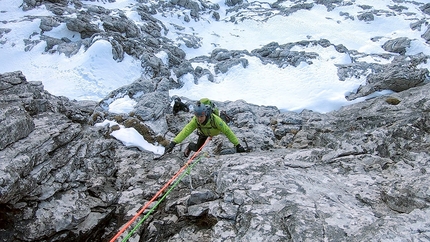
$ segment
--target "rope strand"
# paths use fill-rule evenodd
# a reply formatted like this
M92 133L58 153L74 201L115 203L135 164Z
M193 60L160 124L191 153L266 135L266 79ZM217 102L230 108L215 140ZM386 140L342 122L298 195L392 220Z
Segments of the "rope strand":
M137 224L128 234L122 241L123 242L127 241L140 226L149 216L155 209L167 196L179 183L197 163L201 160L203 156L201 156L196 160L195 160L187 170L187 172L184 172L176 181L170 188L156 204L151 209Z
M194 159L200 152L203 148L211 139L211 137L208 137L204 144L202 145L198 151L193 154L193 155L181 169L163 186L141 210L129 221L124 225L121 229L110 241L110 242L114 242L136 219L147 209L152 202L156 200L171 183L191 164Z

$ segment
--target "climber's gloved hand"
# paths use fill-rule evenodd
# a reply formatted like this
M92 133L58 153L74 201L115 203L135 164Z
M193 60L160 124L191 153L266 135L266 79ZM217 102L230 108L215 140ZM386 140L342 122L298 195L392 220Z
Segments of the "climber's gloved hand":
M166 147L166 151L164 152L168 153L172 152L174 147L175 147L176 143L172 141L171 141L169 145Z
M236 151L237 153L241 153L246 152L245 148L243 148L239 143L236 147Z

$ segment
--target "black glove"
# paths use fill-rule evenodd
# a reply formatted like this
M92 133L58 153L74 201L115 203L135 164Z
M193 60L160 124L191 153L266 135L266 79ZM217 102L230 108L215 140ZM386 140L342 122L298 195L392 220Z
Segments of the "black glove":
M245 148L243 148L239 143L236 147L236 151L237 153L241 153L246 152Z
M175 142L171 141L170 143L166 148L166 149L165 153L169 153L172 152L172 151L176 144Z

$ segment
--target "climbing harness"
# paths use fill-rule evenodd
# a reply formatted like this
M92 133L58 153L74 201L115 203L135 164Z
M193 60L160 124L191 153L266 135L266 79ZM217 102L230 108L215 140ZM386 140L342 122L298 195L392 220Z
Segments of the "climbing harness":
M137 229L146 219L150 214L156 208L181 180L186 174L190 172L192 167L199 161L201 160L202 156L201 156L193 163L194 158L199 155L204 146L212 139L209 136L208 138L198 151L193 154L193 155L185 164L152 198L130 221L126 223L123 227L109 242L113 242L121 235L149 206L153 202L163 193L165 189L171 185L176 178L180 177L179 178L159 201L156 204L138 223L122 241L123 242L127 241L131 236ZM188 172L184 173L179 177L179 176L188 166Z

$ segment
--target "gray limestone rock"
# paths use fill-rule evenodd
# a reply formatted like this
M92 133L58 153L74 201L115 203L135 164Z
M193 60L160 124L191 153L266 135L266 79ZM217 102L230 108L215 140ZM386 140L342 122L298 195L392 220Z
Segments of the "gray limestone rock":
M17 141L22 138L26 137L34 130L35 126L33 120L28 113L24 108L21 103L0 103L0 132L3 134L0 138L0 150Z
M382 48L386 51L403 55L406 53L406 49L409 48L410 48L411 40L406 37L400 37L392 40L390 40L383 44Z
M429 59L426 54L407 55L407 49L412 40L401 38L388 41L382 46L388 53L376 57L392 61L388 64L359 62L360 58L372 55L348 49L340 43L335 45L327 39L268 44L252 51L216 49L208 55L187 60L185 52L178 47L179 42L191 48L199 48L200 36L184 33L177 42L166 39L168 28L153 16L177 11L179 19L198 21L207 11L214 20L220 21L219 5L203 1L140 1L136 10L143 24L136 26L120 11L87 5L79 1L40 1L24 0L22 10L28 10L44 5L55 17L33 16L28 19L41 19L39 38L23 40L28 51L41 41L45 41L47 54L58 51L69 56L101 39L111 42L114 60L121 61L126 53L140 61L146 74L131 84L115 90L100 102L74 101L48 94L39 80L27 81L22 72L1 73L0 81L0 241L108 241L156 194L187 161L182 154L187 144L198 137L194 132L170 154L157 161L153 160L153 153L133 147L127 148L110 134L121 125L135 128L148 142L165 146L192 117L192 113L182 112L175 116L171 114L169 90L184 85L177 79L186 74L194 75L196 83L201 76L213 77L219 72L224 73L237 64L248 67L245 56L256 56L265 64L298 66L302 62L312 66L312 60L319 57L317 53L291 50L295 47L319 46L323 48L334 47L337 52L345 54L350 63L337 66L340 80L345 81L349 77L365 77L367 83L346 98L351 100L384 89L396 91L389 95L370 99L324 114L306 110L299 113L279 111L276 107L254 105L241 100L215 103L233 119L228 124L244 146L253 147L250 153L221 152L235 149L225 136L216 136L204 149L196 164L141 225L132 237L134 241L411 241L425 241L429 239L430 209L429 171L430 106L427 70L418 67ZM284 7L281 1L271 4L238 1L225 1L233 22L247 19L240 10L259 11L258 16L266 19L277 14L286 15L322 4L330 11L349 2L343 1L317 1ZM364 4L357 18L363 21L372 21L380 14L402 14L403 8L400 2L388 12L382 12ZM134 110L125 114L110 113L108 107L112 101L127 96L137 101ZM66 24L68 29L80 34L80 39L54 38L43 35L60 24ZM191 65L199 62L213 64L217 73ZM116 121L119 125L94 126L107 119ZM424 19L410 27L419 30L426 25ZM163 50L169 60L165 63L156 54ZM426 15L429 5L415 3ZM185 24L173 26L178 32L185 31ZM349 13L340 13L347 20L355 19ZM430 39L427 29L421 37L426 40ZM0 36L12 30L0 28ZM188 105L196 101L181 97Z
M346 97L349 101L357 98L366 96L377 91L388 90L398 92L427 83L429 71L425 68L416 68L419 62L426 61L427 57L425 57L423 61L421 54L416 56L407 56L409 57L400 56L396 58L389 64L383 65L367 76L366 84L359 87L356 93L351 94Z
M227 111L232 120L229 124L242 143L254 148L250 153L220 155L219 149L233 147L224 136L216 136L203 151L204 155L170 193L133 237L151 241L156 237L172 241L192 240L197 238L209 241L277 241L311 240L317 238L340 241L346 238L356 241L366 238L381 240L392 238L408 240L421 240L429 236L424 225L430 223L428 179L430 127L430 106L428 85L423 85L347 106L339 110L323 114L306 110L299 113L281 112L274 107L257 106L241 101L216 103L221 110ZM180 168L185 162L181 152L187 143L197 138L194 133L174 150L175 154L154 162L150 152L126 147L109 135L113 127L93 127L94 123L110 117L125 125L132 120L129 114L104 114L100 120L89 116L108 111L84 102L76 103L50 95L38 85L27 82L20 72L2 74L0 97L15 99L12 103L3 98L2 103L16 108L34 127L19 138L11 133L10 144L0 150L1 163L0 198L3 214L16 214L2 227L1 238L11 236L17 240L36 241L48 237L53 241L76 240L106 241L147 202ZM156 91L151 83L143 80L128 87L130 95L141 99L136 107L134 122L145 128L154 141L160 135L170 140L188 121L192 114L183 112L171 116L168 98ZM42 104L28 109L22 108L32 100ZM12 115L5 115L6 122L15 123ZM144 89L148 94L136 95ZM185 98L183 102L194 102Z

